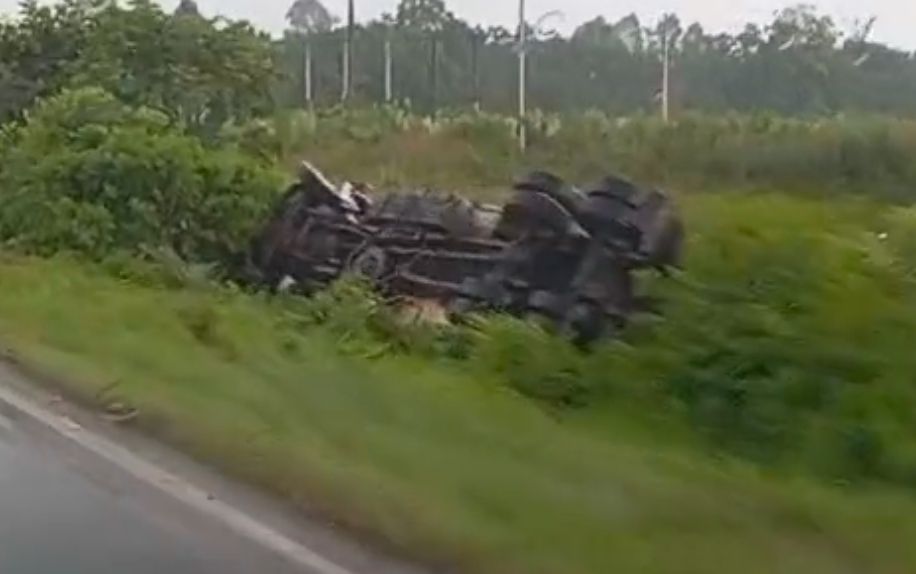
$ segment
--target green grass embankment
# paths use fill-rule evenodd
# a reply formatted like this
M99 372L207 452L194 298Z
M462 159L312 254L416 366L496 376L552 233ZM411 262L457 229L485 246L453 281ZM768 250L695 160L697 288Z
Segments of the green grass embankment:
M691 235L687 272L657 286L667 299L664 318L638 323L625 340L582 356L547 334L498 320L465 342L453 334L441 344L418 335L365 334L362 310L276 300L209 287L168 288L157 280L61 260L5 258L0 263L0 338L25 361L55 375L86 401L124 401L140 409L139 424L228 471L309 505L352 527L435 564L449 564L470 572L603 573L906 573L916 571L916 498L912 491L914 368L909 335L915 332L916 219L909 211L847 202L829 205L778 196L692 196L684 199ZM571 397L579 408L554 407L555 400Z

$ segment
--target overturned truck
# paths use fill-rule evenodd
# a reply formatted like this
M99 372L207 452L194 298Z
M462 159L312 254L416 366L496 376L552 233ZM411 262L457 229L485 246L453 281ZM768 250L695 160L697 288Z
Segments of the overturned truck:
M344 274L361 275L388 294L437 300L456 318L477 311L493 311L544 318L577 341L584 344L622 329L631 315L645 308L645 300L637 295L634 283L637 271L651 268L664 273L679 265L683 239L683 226L669 198L659 190L642 188L613 175L581 190L546 172L531 172L514 183L511 199L502 207L480 205L458 196L428 192L387 194L376 199L365 185L346 183L337 187L310 164L303 164L299 181L286 192L266 227L253 243L252 260L261 282L273 288L295 288L305 294L323 288Z

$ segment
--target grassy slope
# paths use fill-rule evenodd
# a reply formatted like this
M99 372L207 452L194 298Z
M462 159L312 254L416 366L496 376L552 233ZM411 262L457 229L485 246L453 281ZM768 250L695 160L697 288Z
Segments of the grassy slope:
M448 363L398 357L369 361L340 357L328 332L294 330L276 304L237 294L187 290L171 291L136 286L68 262L7 259L0 263L0 334L23 357L65 377L74 390L88 398L119 398L140 407L143 424L203 457L292 498L318 504L353 527L380 534L387 541L429 559L485 572L595 573L599 572L686 573L858 572L899 573L916 571L916 499L898 493L836 490L799 480L768 478L735 463L715 462L686 448L662 447L649 437L596 433L591 425L563 423L487 379L470 380Z

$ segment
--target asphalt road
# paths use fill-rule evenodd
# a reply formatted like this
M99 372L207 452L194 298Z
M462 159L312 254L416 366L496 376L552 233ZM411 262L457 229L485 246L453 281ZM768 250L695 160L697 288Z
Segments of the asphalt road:
M122 475L118 471L61 445L39 427L8 413L0 415L0 487L0 572L7 574L96 574L131 572L135 574L239 574L253 572L301 572L253 543L210 523L206 519Z
M0 574L249 574L327 574L399 573L417 571L364 551L355 543L341 542L322 527L290 522L263 502L239 506L228 493L233 491L220 476L216 481L191 468L194 463L182 462L179 473L137 453L136 443L124 443L84 426L91 421L75 419L40 401L24 402L23 395L9 394L10 388L3 383L4 368L0 368Z

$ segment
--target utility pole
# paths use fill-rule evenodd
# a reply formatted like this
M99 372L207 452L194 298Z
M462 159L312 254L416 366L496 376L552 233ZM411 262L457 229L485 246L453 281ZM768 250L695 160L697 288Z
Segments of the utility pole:
M437 31L432 31L430 37L431 43L429 68L430 76L430 91L431 113L434 118L438 115L439 67L439 48L438 35Z
M347 27L346 31L342 70L342 88L341 99L344 103L350 99L352 86L352 56L353 40L355 24L355 11L354 0L349 0L348 5Z
M385 102L390 104L393 99L393 86L392 53L392 44L389 29L386 33L384 48L384 92Z
M526 127L527 105L527 31L525 20L525 0L519 0L519 22L518 53L519 77L518 94L519 98L518 105L518 127L519 145L522 152L526 151L527 147L527 131Z
M481 38L479 32L475 30L471 34L471 55L472 93L473 107L478 114L481 110L480 83L480 74L479 70L480 48Z
M311 40L306 34L305 38L304 65L304 82L305 100L308 107L311 108L313 103L313 83L312 60L312 51Z

